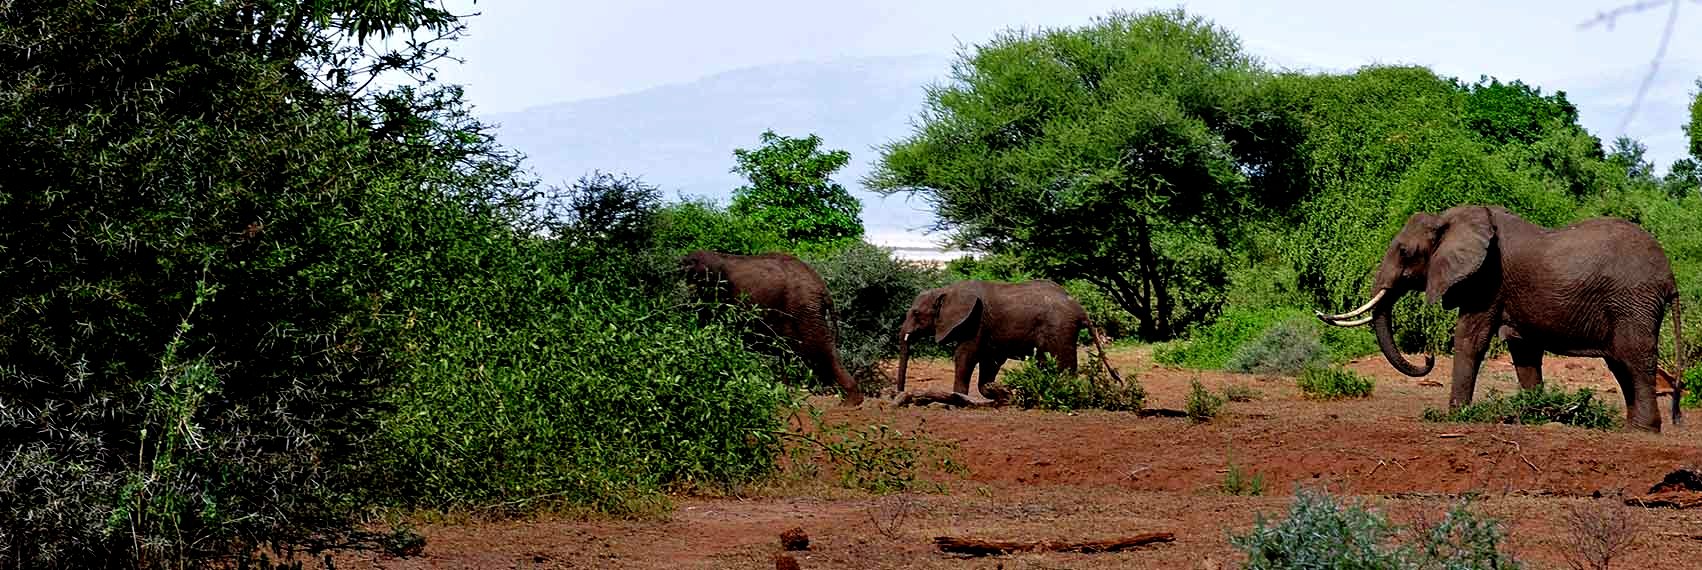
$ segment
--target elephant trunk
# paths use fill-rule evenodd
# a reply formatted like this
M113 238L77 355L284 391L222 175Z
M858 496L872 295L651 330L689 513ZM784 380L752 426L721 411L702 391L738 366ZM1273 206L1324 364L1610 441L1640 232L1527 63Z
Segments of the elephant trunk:
M905 390L909 350L910 331L904 331L900 333L899 344L899 358L897 370L896 391L902 394Z
M1391 324L1392 316L1392 309L1398 296L1385 303L1377 306L1374 310L1371 321L1381 352L1392 366L1405 375L1413 377L1422 377L1430 373L1434 366L1434 355L1426 354L1424 366L1420 367L1410 362L1398 351L1393 337Z

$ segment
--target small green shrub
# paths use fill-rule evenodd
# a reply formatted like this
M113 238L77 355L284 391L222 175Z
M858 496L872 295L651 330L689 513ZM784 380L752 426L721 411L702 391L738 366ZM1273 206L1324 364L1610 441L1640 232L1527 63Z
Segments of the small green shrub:
M1230 307L1212 324L1194 329L1186 339L1168 342L1155 347L1154 360L1161 364L1197 369L1225 369L1235 371L1252 371L1257 367L1270 367L1262 373L1278 372L1291 373L1302 370L1292 362L1335 363L1378 352L1374 337L1364 328L1326 327L1316 321L1310 311L1292 307L1253 309Z
M1118 385L1105 374L1103 367L1088 365L1071 374L1063 371L1046 355L1037 356L1004 373L1003 383L1011 389L1014 404L1025 409L1038 409L1060 411L1069 411L1077 409L1101 409L1111 411L1138 411L1144 407L1145 399L1144 387L1133 377L1124 372L1123 385Z
M1370 378L1340 367L1316 367L1305 370L1297 379L1298 388L1309 398L1329 400L1370 397L1374 390L1374 381Z
M1262 474L1256 472L1250 473L1243 470L1242 466L1234 461L1232 456L1228 462L1227 469L1220 487L1221 491L1226 494L1236 496L1259 496L1263 494L1264 488L1264 479Z
M1352 568L1402 570L1412 569L1509 570L1520 568L1518 560L1500 550L1504 539L1499 521L1473 513L1464 502L1453 507L1442 522L1432 526L1420 524L1404 529L1358 503L1342 504L1326 492L1298 489L1285 519L1273 525L1261 514L1257 516L1254 528L1246 534L1230 536L1230 543L1247 555L1246 570L1283 570L1301 568Z
M1206 389L1197 379L1193 379L1191 383L1191 389L1185 403L1185 412L1191 423L1195 424L1209 422L1218 415L1225 404L1224 398L1216 395Z
M1237 372L1264 374L1294 374L1328 361L1328 355L1322 341L1321 324L1294 319L1285 319L1266 329L1263 333L1240 346L1226 364L1225 369Z
M1263 393L1245 384L1237 384L1226 385L1223 390L1223 397L1230 402L1247 402L1262 399Z
M792 442L786 446L784 474L797 478L813 478L820 475L822 466L829 466L836 473L839 486L880 494L907 491L924 487L944 489L939 483L922 477L926 470L960 474L965 468L955 460L956 445L948 441L937 440L920 429L907 434L884 424L854 427L845 422L829 423L823 420L819 409L811 407L809 411L814 430L811 434L795 428L784 433Z
M1622 422L1621 414L1596 398L1592 390L1585 388L1570 392L1541 385L1508 395L1493 390L1483 399L1450 412L1432 408L1425 411L1423 417L1426 421L1442 422L1487 423L1537 425L1553 422L1587 428L1609 430L1618 428Z

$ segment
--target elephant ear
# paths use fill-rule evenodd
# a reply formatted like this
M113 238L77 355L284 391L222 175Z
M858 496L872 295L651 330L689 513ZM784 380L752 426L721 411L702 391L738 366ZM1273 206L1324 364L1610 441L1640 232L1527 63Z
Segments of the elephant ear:
M1473 208L1453 217L1441 230L1441 237L1428 262L1426 292L1427 300L1432 303L1439 303L1452 288L1480 269L1486 259L1495 236L1489 212L1482 208Z
M958 340L971 336L979 325L983 304L980 296L969 293L954 292L946 295L941 298L936 327L936 342L941 343Z

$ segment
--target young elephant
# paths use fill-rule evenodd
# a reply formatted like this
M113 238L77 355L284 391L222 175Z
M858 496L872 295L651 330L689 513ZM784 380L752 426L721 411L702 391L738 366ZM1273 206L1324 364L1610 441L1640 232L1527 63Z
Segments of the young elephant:
M899 334L900 349L896 388L901 394L905 388L910 342L914 334L932 332L939 343L958 342L954 358L955 377L954 392L968 394L971 372L979 365L981 373L977 388L983 389L994 380L999 369L1007 359L1025 358L1038 350L1050 355L1064 370L1077 371L1077 337L1083 327L1089 328L1106 370L1121 383L1120 378L1106 360L1100 333L1092 324L1081 305L1060 286L1050 280L1036 280L1020 283L1001 283L967 279L941 288L924 291L916 298L901 326Z
M1355 310L1339 315L1317 314L1324 322L1339 326L1373 325L1382 353L1396 369L1410 376L1424 376L1434 367L1433 355L1420 367L1409 362L1396 350L1391 329L1391 309L1405 292L1423 290L1428 300L1459 311L1453 338L1454 353L1450 409L1472 402L1478 369L1493 333L1505 340L1522 390L1541 384L1541 362L1544 351L1562 355L1604 358L1620 385L1630 426L1659 433L1662 421L1654 400L1664 387L1658 387L1658 341L1664 313L1671 302L1677 378L1683 378L1683 345L1679 337L1681 314L1675 280L1665 252L1651 235L1628 221L1612 218L1587 219L1562 229L1545 229L1495 206L1457 206L1437 215L1415 212L1387 249L1375 279L1372 300ZM1671 386L1673 424L1681 423L1681 385L1674 381Z
M855 406L862 404L863 396L857 383L844 368L837 353L832 302L825 282L814 269L792 255L777 253L749 256L699 250L681 258L680 267L700 299L742 303L761 308L764 324L778 336L784 338L820 379L834 381L844 392L840 405Z

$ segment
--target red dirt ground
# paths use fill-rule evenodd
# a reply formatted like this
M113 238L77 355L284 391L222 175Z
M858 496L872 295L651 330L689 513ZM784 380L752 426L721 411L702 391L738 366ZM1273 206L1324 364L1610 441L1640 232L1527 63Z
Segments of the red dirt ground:
M1641 494L1672 469L1702 465L1702 444L1696 437L1701 414L1660 434L1595 431L1569 427L1425 423L1419 419L1424 408L1446 406L1448 359L1440 358L1430 378L1402 377L1378 357L1356 361L1349 367L1378 379L1373 398L1323 403L1302 398L1291 379L1154 367L1146 349L1113 350L1114 364L1137 375L1149 393L1148 406L1181 409L1193 377L1215 391L1237 382L1262 392L1262 400L1231 404L1210 424L1098 411L1067 413L998 409L897 408L874 398L858 409L834 408L835 398L815 398L831 420L863 424L882 423L957 444L964 475L943 475L946 491L880 497L814 484L794 483L754 490L742 498L676 497L678 509L664 520L620 521L565 518L423 526L428 542L423 555L403 560L368 554L342 556L338 568L774 568L780 532L801 526L812 539L810 550L791 553L804 569L897 568L1235 568L1242 561L1227 536L1252 528L1256 513L1280 517L1296 485L1323 488L1381 505L1399 521L1440 517L1456 493L1480 492L1479 510L1509 522L1510 548L1532 568L1566 567L1564 557L1581 539L1564 521L1569 508L1596 502L1616 506L1619 494ZM1619 568L1702 568L1702 511L1631 508L1641 538ZM1003 540L1095 540L1155 531L1175 532L1176 542L1139 551L1110 554L1045 553L966 559L940 554L931 544L939 534ZM1567 387L1617 388L1600 360L1550 357L1544 361L1545 381ZM1234 497L1218 491L1231 449L1238 465L1265 478L1265 496ZM1510 364L1504 357L1484 365L1476 394L1517 390ZM949 389L950 362L922 360L912 365L915 389ZM1603 398L1618 409L1624 402L1615 390Z

